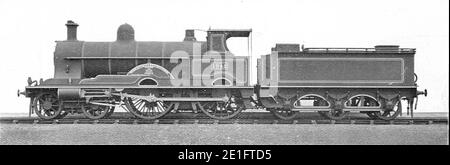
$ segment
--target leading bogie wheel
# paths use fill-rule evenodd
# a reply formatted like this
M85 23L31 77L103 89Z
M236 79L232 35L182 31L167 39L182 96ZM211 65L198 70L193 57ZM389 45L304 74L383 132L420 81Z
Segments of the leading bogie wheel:
M90 119L100 119L106 116L106 115L111 108L110 106L99 105L91 104L83 104L82 106L81 104L81 109L86 117Z
M34 111L38 116L39 118L48 120L57 118L60 114L62 110L62 105L61 101L57 99L56 95L52 93L41 93L35 97L32 103L32 107Z

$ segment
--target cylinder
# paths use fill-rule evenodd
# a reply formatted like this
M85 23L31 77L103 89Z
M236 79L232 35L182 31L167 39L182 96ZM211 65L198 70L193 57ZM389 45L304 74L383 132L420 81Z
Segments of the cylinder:
M79 99L81 95L80 89L78 88L60 88L57 93L58 95L58 99L69 99L67 100L72 99Z

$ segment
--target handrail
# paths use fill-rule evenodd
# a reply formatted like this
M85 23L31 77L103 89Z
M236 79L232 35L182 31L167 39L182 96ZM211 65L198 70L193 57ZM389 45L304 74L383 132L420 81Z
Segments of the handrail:
M331 52L336 53L352 53L356 52L358 53L362 52L369 53L381 52L386 53L386 52L399 53L411 53L415 52L415 48L407 48L389 49L378 49L378 50L375 48L322 48L319 47L315 48L304 48L303 51L306 52L323 52L327 53Z
M190 58L182 57L66 57L63 59L68 60L101 60L118 59L128 59L132 60L137 59L168 59L172 58L183 59L188 59Z

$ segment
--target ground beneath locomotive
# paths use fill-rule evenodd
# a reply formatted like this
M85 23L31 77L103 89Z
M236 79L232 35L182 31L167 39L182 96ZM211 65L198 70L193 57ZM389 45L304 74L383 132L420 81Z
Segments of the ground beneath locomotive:
M448 125L269 125L222 125L160 125L119 125L109 124L87 125L54 125L50 124L40 125L4 124L0 126L0 144L23 144L30 145L38 144L51 145L56 144L60 145L73 144L98 144L102 145L119 144L125 144L170 145L174 144L179 145L214 145L218 144L231 145L286 145L335 144L400 145L448 145Z

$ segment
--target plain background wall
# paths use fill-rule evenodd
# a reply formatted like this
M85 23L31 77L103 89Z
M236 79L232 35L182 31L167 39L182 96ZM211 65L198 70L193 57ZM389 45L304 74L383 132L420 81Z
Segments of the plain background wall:
M24 90L27 77L48 79L53 76L53 64L54 40L66 40L66 20L72 20L79 24L78 31L78 40L91 41L115 41L117 27L125 22L131 24L135 30L136 40L145 41L181 41L184 37L184 29L233 28L242 29L253 28L253 55L257 57L262 54L268 54L275 43L296 43L303 44L307 47L370 47L383 44L394 44L406 48L417 48L415 63L415 70L419 78L418 82L420 91L427 87L430 96L419 98L418 112L448 112L449 30L449 0L281 0L266 1L260 0L222 0L218 1L200 0L120 1L100 0L96 1L86 0L69 1L55 0L26 1L20 0L0 0L0 40L1 56L0 73L2 77L0 82L2 107L0 113L8 113L12 112L27 113L29 100L23 97L17 98L16 93L18 89ZM229 48L236 54L247 54L247 39L234 39L229 41ZM205 40L205 34L196 31L197 40ZM254 68L254 82L256 79L256 72Z

